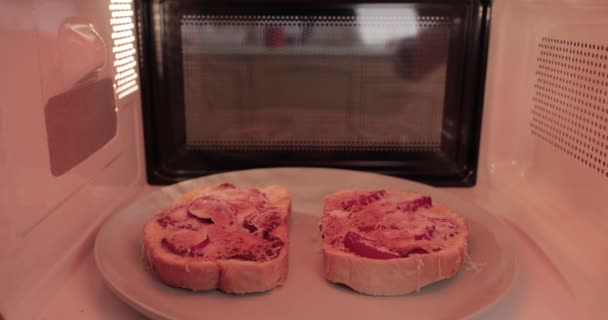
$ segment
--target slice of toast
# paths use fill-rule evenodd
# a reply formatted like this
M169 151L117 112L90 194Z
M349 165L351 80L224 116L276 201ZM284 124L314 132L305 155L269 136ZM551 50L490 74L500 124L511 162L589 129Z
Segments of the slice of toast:
M170 286L190 289L194 291L209 290L217 288L225 292L238 294L270 290L284 283L288 270L288 220L291 210L291 198L287 189L279 186L269 186L259 190L255 188L240 189L231 184L223 184L215 187L200 187L180 198L168 207L153 215L144 226L143 241L146 257L161 281Z
M466 254L467 247L468 229L465 219L439 203L434 203L431 198L416 193L393 190L342 190L326 197L320 227L321 235L323 239L322 248L324 260L324 275L328 281L344 284L359 292L371 295L400 295L420 290L423 286L451 277L458 271Z

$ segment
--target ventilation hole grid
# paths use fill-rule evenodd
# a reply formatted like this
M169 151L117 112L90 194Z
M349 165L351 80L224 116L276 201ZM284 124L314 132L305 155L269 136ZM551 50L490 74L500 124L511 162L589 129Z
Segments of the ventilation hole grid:
M114 84L115 92L119 100L131 95L139 90L137 69L135 27L134 8L133 10L132 0L110 0L109 8L111 15L110 23L113 31L111 35L113 44L112 51L114 55L114 65L115 69Z
M236 15L232 16L226 15L183 15L180 23L184 26L216 26L220 25L225 26L295 26L332 26L330 27L343 26L376 25L385 25L392 26L396 24L414 24L423 27L445 26L453 24L449 17L441 16L372 16L368 17L354 16L288 16L260 15L246 16Z
M540 53L537 58L536 81L534 85L535 93L532 99L532 119L530 125L532 134L608 178L608 46L591 43L548 37L543 37L538 45Z

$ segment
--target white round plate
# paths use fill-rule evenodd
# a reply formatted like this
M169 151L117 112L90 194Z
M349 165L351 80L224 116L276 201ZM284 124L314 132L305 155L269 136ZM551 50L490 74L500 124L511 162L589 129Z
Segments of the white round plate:
M512 246L513 242L509 231L498 219L479 208L426 185L392 177L354 171L311 168L280 168L237 171L199 178L166 187L138 200L108 219L96 238L94 251L96 262L102 276L111 289L122 299L147 316L156 319L367 319L456 319L467 318L478 314L495 303L510 290L519 270L517 256ZM239 187L277 184L287 187L292 194L293 207L290 225L289 271L285 285L262 294L230 295L216 291L196 292L169 287L158 281L143 256L141 242L143 226L150 216L189 190L200 185L215 185L229 181ZM478 265L475 270L465 263L455 277L422 288L420 292L396 297L373 297L357 293L345 287L329 283L322 277L322 258L317 227L321 212L324 196L338 189L361 189L387 188L414 191L433 196L434 201L440 202L467 218L470 230L469 247L470 259Z

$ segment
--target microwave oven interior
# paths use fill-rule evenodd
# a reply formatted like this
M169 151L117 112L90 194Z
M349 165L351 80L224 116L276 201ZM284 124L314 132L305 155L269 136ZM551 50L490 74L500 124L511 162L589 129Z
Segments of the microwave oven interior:
M483 1L455 0L408 2L341 3L326 4L299 2L225 1L221 2L166 0L141 1L138 6L141 77L148 181L152 184L167 184L198 176L239 169L285 166L318 166L372 171L411 179L439 186L469 186L475 183L477 164L489 17L488 4Z

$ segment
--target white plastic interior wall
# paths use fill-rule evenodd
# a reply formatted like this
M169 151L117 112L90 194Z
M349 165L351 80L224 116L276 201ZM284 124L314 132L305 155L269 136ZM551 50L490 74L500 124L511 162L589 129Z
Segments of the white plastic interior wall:
M606 166L608 147L608 95L608 34L602 31L608 29L608 2L602 1L495 1L493 6L489 56L485 95L480 172L481 176L477 189L486 191L481 197L488 201L491 211L506 218L515 226L527 234L546 254L550 261L564 277L582 309L597 310L601 288L607 285L608 253L608 207L604 199L608 192L608 170ZM538 135L539 127L548 128L553 144ZM543 90L539 87L562 86L550 91ZM562 133L550 132L561 128ZM546 47L551 42L552 48Z

